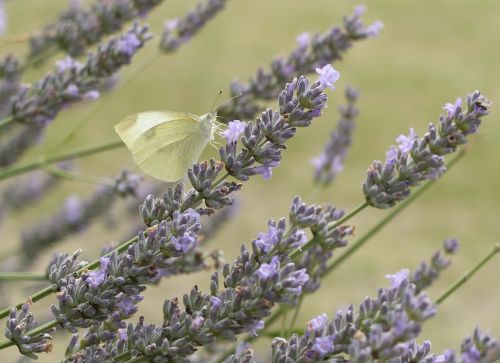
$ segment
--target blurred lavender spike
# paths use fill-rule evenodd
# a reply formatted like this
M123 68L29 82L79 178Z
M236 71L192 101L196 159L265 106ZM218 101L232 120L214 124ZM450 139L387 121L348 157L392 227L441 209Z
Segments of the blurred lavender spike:
M450 259L444 257L442 252L438 249L432 256L430 263L422 262L420 265L411 275L410 281L416 286L417 291L421 291L429 287L438 278L442 271L446 269L451 263ZM456 253L458 246L458 241L452 238L444 241L443 251L445 256Z
M491 102L479 93L479 90L467 95L465 107L462 108L460 99L454 104L446 104L444 108L446 114L440 116L438 127L431 123L428 128L428 132L420 139L411 128L409 135L400 135L397 139L398 147L392 146L387 153L385 164L377 160L370 165L367 172L367 177L363 184L363 191L368 204L377 208L389 208L410 195L412 187L427 179L437 179L445 169L444 160L444 155L455 152L458 146L467 143L467 136L471 134L476 133L482 121L482 117L487 115Z
M9 54L5 57L0 65L0 79L1 83L0 86L0 119L6 116L10 113L11 107L11 97L19 91L21 78L20 73L21 73L20 68L19 60L14 56Z
M461 352L460 356L463 363L467 363L498 362L500 359L500 340L492 335L487 333L483 333L476 327L472 336L468 337L463 340L460 348Z
M315 169L315 182L326 186L334 181L337 175L343 170L345 158L349 147L352 141L352 136L355 126L355 119L359 112L355 105L359 93L351 87L346 87L345 94L347 101L347 105L343 105L339 107L340 118L338 122L337 127L330 135L329 139L320 155L314 157L311 161Z
M134 195L135 189L139 181L139 177L128 172L122 172L116 179L114 186L100 186L93 195L86 201L75 195L68 197L60 211L50 218L34 226L27 228L22 232L21 243L21 251L27 261L33 261L36 256L55 243L70 235L81 231L90 225L93 220L94 220L110 209L118 196Z
M325 314L318 316L307 324L304 334L300 336L294 334L290 339L274 338L272 345L272 362L297 361L342 361L347 354L353 362L393 361L407 352L410 345L419 334L423 322L433 316L436 312L435 307L424 293L418 293L406 277L400 281L398 285L390 288L379 288L377 298L367 298L361 303L357 312L351 304L346 310L337 312L335 318L329 322Z
M4 212L10 210L21 210L28 206L32 208L33 204L55 187L60 179L57 178L42 171L36 171L18 179L14 182L9 184L2 190L0 197L0 209ZM58 168L65 170L70 170L73 166L71 162L59 163Z
M29 312L30 304L26 302L19 311L13 308L6 323L5 336L16 344L20 353L32 359L38 359L36 353L49 353L52 349L52 343L46 342L52 339L51 334L55 329L35 335L30 335L30 331L33 331L38 325L37 321L34 318L33 313Z
M21 87L17 93L12 99L11 110L8 117L12 117L14 121L25 124L32 130L22 129L14 139L1 147L0 151L2 166L10 165L28 148L36 143L45 128L57 115L62 109L68 107L81 100L91 100L99 97L98 88L122 67L130 63L134 55L150 37L147 27L135 24L131 29L119 38L113 38L105 44L99 46L95 52L90 54L84 65L69 57L57 62L56 69L37 82L31 87Z
M61 50L74 58L85 54L87 48L99 42L106 36L121 30L125 23L143 16L163 1L161 0L109 0L107 1L96 1L89 9L85 9L81 6L72 6L65 12L61 14L58 21L46 27L39 33L33 36L30 41L31 49L27 60L41 60L49 55Z
M366 27L360 19L362 11L355 11L353 15L344 17L344 28L334 27L324 33L311 36L299 35L296 49L286 58L278 57L273 60L269 69L259 69L254 77L246 84L237 81L233 82L230 88L231 102L226 102L218 111L219 116L228 120L253 118L262 108L262 102L274 99L286 83L295 77L315 72L316 68L321 68L327 64L340 60L345 52L353 46L353 42L375 36L376 34L367 30L371 27Z
M161 40L159 45L161 50L168 53L176 51L179 47L186 43L204 27L206 23L216 16L220 12L224 9L227 0L205 0L207 1L198 3L196 7L190 10L183 18L179 18L167 21L165 25Z

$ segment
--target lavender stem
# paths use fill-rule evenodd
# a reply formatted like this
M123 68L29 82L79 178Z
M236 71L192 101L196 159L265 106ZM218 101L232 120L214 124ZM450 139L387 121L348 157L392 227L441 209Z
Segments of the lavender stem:
M47 281L47 277L45 273L20 272L0 272L0 281Z
M119 141L114 141L84 148L82 148L59 155L46 157L43 156L39 159L20 164L13 165L0 171L0 180L2 180L40 168L45 165L56 163L65 160L78 158L125 146L121 140Z
M464 274L451 286L438 298L436 300L436 304L440 305L442 302L459 288L466 282L484 266L498 253L500 253L500 243L497 243L475 266Z

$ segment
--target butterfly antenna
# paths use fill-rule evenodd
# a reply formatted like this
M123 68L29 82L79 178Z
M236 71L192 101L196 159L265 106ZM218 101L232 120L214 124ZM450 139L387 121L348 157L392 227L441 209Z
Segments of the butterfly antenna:
M221 106L230 101L240 97L243 96L243 93L240 93L236 95L227 99L226 99L213 108L214 109L218 110ZM219 96L222 94L222 91L220 91Z
M213 104L212 105L210 113L211 111L211 113L219 107L219 105L217 105L217 101L218 101L223 92L222 90L219 90L219 92L215 99L214 100Z

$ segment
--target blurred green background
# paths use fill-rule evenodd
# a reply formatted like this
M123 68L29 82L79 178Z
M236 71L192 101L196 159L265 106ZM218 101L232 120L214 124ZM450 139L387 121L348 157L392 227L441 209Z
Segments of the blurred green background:
M349 210L364 200L360 188L367 166L375 159L384 159L386 151L398 135L412 127L422 135L430 121L437 121L442 105L477 89L495 103L478 135L471 135L467 155L429 191L381 232L364 248L325 280L320 291L306 299L299 318L300 325L324 311L330 316L350 303L359 303L366 295L375 296L378 286L388 284L383 275L405 268L414 269L440 247L443 239L454 235L461 241L461 249L450 268L429 291L431 297L437 297L499 241L500 169L498 165L500 129L495 101L500 100L499 72L500 56L498 25L500 17L500 3L494 0L472 1L459 0L402 2L385 0L372 0L363 18L367 24L379 19L386 25L378 38L358 42L335 67L342 74L336 90L329 93L329 107L321 118L291 141L283 161L269 181L256 177L247 182L238 196L241 206L236 217L208 243L207 249L224 248L226 260L232 262L242 243L248 243L266 228L268 218L286 216L293 196L300 195L308 202L328 202ZM61 151L117 139L112 126L128 114L149 110L183 110L198 114L207 113L219 89L227 90L231 79L247 80L259 66L267 67L275 55L288 53L295 45L295 37L302 32L322 32L334 25L341 25L343 14L351 14L356 2L344 0L279 0L229 1L226 10L209 23L202 32L173 55L162 55L136 77L132 76L157 52L157 42L165 20L183 15L196 1L167 0L145 19L156 36L121 74L125 86L108 93L95 103L77 106L62 112L51 126L44 142L50 143L85 117L93 107L102 107ZM500 333L500 259L496 258L442 305L437 316L425 324L421 337L431 339L435 353L447 347L457 348L463 337L472 333L475 325ZM319 153L337 119L336 107L343 102L343 88L349 84L361 90L358 125L344 171L333 185L310 199L313 193L311 157ZM9 35L34 31L55 20L60 12L68 6L68 1L17 0L6 2ZM64 182L51 197L30 210L10 218L1 225L2 240L1 249L5 251L17 244L23 227L56 211L61 201L70 193L91 194L94 186L76 182ZM164 299L182 295L196 283L206 291L209 281L208 274L196 274L163 281L159 286L148 289L139 311L151 322L161 323L161 307ZM129 224L119 222L115 231L109 232L100 223L56 246L55 250L69 252L83 246L86 258L95 259L102 244L121 239ZM113 176L123 168L136 169L126 148L79 160L79 172L90 175ZM368 208L353 220L359 236L388 212ZM10 302L22 299L40 287L28 283L7 285ZM47 306L56 300L52 297L36 304L39 321L51 318ZM53 362L65 350L65 341L57 336L54 355L44 357L39 361ZM34 81L52 68L50 63L43 68L26 74L26 82ZM16 356L14 347L0 353L4 362ZM48 253L37 263L35 270L41 271L52 254ZM44 150L43 144L24 158L28 161ZM214 148L207 148L203 157L217 157ZM12 49L19 55L27 48L19 45Z

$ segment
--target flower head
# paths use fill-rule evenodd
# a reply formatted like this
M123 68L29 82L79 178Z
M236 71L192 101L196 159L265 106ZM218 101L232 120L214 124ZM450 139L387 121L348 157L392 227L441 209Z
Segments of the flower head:
M236 143L241 135L244 131L246 126L246 122L243 122L239 120L234 120L230 122L229 121L227 129L222 132L222 134L226 139L228 143Z
M376 37L378 36L380 31L384 26L384 24L380 21L375 21L374 23L369 26L365 29L367 36L372 37Z
M298 48L302 50L306 49L309 45L310 39L310 34L307 32L303 32L296 37L297 45L298 43Z
M273 276L278 273L279 273L279 262L277 256L274 256L269 264L265 263L262 264L256 272L256 273L260 278L262 280L268 280Z
M462 100L461 98L457 98L454 104L448 103L445 104L443 108L443 110L447 111L448 113L448 117L450 117L454 115L461 110Z
M340 75L340 73L333 68L330 64L328 64L321 68L316 68L316 72L320 75L318 80L321 84L322 88L324 89L327 87L331 88L332 90L335 89L334 83L339 79Z
M403 269L394 274L388 274L384 276L391 282L391 286L392 288L396 288L400 287L403 282L408 279L409 275L409 269Z
M396 140L398 144L399 149L402 153L407 154L411 151L412 147L413 147L414 141L418 139L418 135L416 133L413 128L410 128L408 136L404 135L400 135Z

